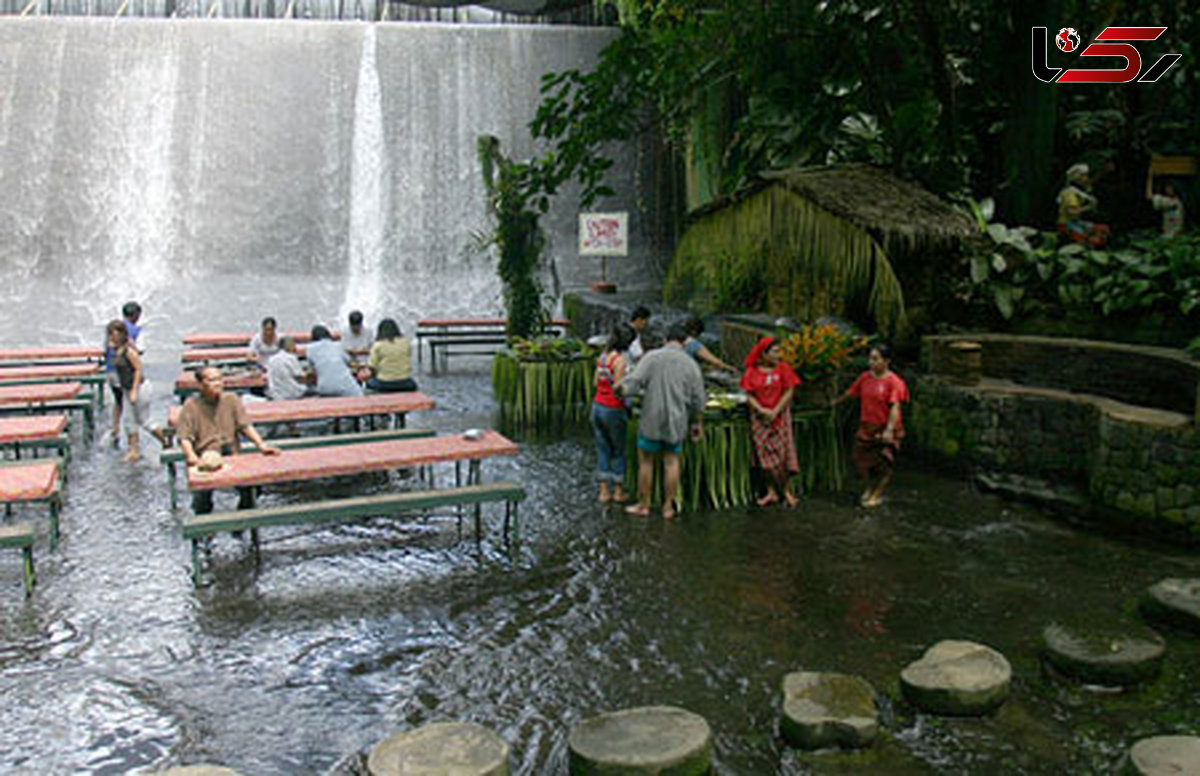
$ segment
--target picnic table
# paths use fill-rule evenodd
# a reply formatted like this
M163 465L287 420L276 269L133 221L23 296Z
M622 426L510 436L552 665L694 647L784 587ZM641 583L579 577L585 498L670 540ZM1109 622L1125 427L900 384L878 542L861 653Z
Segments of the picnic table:
M323 420L381 415L391 415L397 417L400 426L404 425L406 412L433 409L434 400L421 392L372 394L359 397L318 397L293 400L248 402L244 405L250 422L256 425L274 423L287 423L312 420ZM174 406L169 409L168 424L172 429L176 426L182 407Z
M211 333L194 333L185 336L182 341L185 346L196 348L231 347L247 347L257 332L213 332ZM288 331L286 332L277 332L278 338L291 337L298 343L303 343L311 341L311 333L307 331ZM341 336L339 331L332 331L331 339L338 340Z
M481 534L481 508L484 503L501 501L505 503L504 533L507 539L510 517L516 526L516 504L526 496L524 488L507 482L480 483L480 465L485 458L517 455L518 445L492 430L472 440L459 435L442 437L396 439L338 446L336 456L321 448L291 448L272 456L249 454L229 457L221 469L210 474L188 469L188 486L195 492L237 487L251 489L255 486L432 465L436 463L454 462L457 472L462 461L469 461L472 484L448 489L432 489L281 505L219 514L202 514L183 521L183 536L192 543L193 581L200 584L201 545L216 533L249 530L254 554L259 555L259 528L315 523L324 524L372 517L391 516L449 506L458 507L460 532L463 507L474 506L477 540Z
M70 456L69 439L66 433L68 419L66 415L55 414L24 417L0 417L0 447L13 449L15 458L20 459L22 449L36 450L43 448L58 449L67 461Z
M85 421L85 436L90 439L93 429L93 411L92 396L84 393L82 383L74 381L59 383L19 385L0 385L0 412L16 412L39 413L59 410L78 411L82 413Z
M0 503L4 503L7 514L11 514L12 505L18 503L32 503L45 502L49 505L50 533L50 544L51 550L56 546L59 532L58 524L61 507L61 463L56 460L47 459L34 462L6 462L0 465Z
M221 470L211 473L203 473L194 468L188 470L187 481L189 490L210 490L295 482L321 478L418 467L438 463L467 461L471 463L468 484L477 483L479 476L479 463L484 459L500 456L516 456L520 450L517 444L495 431L487 431L477 440L468 440L459 435L412 439L398 439L339 446L336 455L330 455L328 449L310 448L282 450L278 455L247 454L226 457Z
M103 363L79 363L47 364L23 366L0 366L0 385L25 385L76 381L96 386L98 390L94 394L100 407L104 407L104 392L102 388L106 381Z
M183 351L181 355L181 362L201 366L216 363L234 364L239 363L254 363L254 353L249 347L207 347ZM297 356L303 359L305 352L304 346L297 346Z
M225 390L231 390L237 392L247 392L268 387L265 373L256 369L251 369L245 371L223 375L223 386ZM190 395L199 392L199 383L194 372L186 371L178 376L174 384L174 392L181 402Z
M103 347L93 346L41 346L36 347L0 348L0 362L8 363L14 365L26 365L64 363L84 361L93 361L102 362L105 354Z
M508 321L504 318L431 318L418 321L416 332L418 363L422 363L422 344L428 345L432 369L436 374L438 367L437 353L441 351L443 364L447 364L452 348L459 355L494 353L507 342L506 329ZM543 331L561 333L569 326L569 321L560 319L545 322Z

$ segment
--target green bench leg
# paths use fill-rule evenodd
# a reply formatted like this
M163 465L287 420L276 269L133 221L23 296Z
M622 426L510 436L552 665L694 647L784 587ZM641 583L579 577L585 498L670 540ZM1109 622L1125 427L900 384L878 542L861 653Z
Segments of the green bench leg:
M59 515L61 504L59 500L51 500L50 505L50 519L49 546L52 551L56 548L59 537Z
M83 409L85 425L85 440L90 444L94 438L94 418L92 408L90 404L87 404Z
M195 587L199 587L200 581L200 540L195 538L191 540L192 570L192 579Z
M34 586L36 585L36 575L34 565L33 552L32 547L22 547L24 574L24 585L26 597L32 596Z
M482 504L476 504L474 510L474 517L475 537L477 545L481 540L482 516Z
M167 472L169 484L170 504L172 510L177 509L177 472L175 463L170 463L167 468Z

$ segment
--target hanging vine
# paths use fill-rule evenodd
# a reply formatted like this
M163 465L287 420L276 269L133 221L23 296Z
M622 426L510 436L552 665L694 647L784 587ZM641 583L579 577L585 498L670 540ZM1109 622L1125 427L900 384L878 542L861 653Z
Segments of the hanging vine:
M529 338L540 332L547 317L543 304L543 289L537 276L545 244L545 237L540 225L540 213L530 206L529 165L511 161L501 153L499 140L493 136L481 134L476 145L488 201L488 208L494 227L492 233L480 236L484 247L495 247L499 258L498 274L502 283L507 315L507 336Z

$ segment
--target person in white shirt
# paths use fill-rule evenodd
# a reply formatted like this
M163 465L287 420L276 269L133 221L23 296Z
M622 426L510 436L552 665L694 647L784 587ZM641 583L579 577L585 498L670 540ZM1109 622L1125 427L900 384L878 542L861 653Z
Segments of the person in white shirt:
M308 394L307 375L298 358L295 340L291 337L284 337L279 341L280 349L266 361L267 397L271 400L285 400L301 398Z
M637 336L628 348L627 355L632 364L636 363L644 353L645 349L641 341L641 334L649 324L652 312L644 306L638 305L631 314L629 325L636 331Z
M249 348L253 359L261 369L265 369L269 360L281 350L281 342L277 333L277 322L275 318L268 316L262 320L260 331L254 335L249 344Z
M356 310L350 313L348 318L349 324L348 330L343 332L341 340L342 348L351 359L356 362L364 362L368 356L375 341L373 333L363 325L363 314Z

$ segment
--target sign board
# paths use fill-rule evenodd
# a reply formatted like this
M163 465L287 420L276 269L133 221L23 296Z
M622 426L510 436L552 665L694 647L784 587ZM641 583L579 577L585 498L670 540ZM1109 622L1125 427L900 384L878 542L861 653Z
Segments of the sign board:
M628 212L617 212L615 213L581 213L579 217L579 253L583 256L626 256L628 252Z

